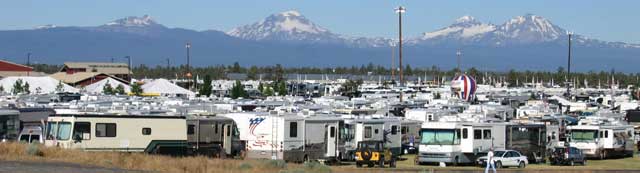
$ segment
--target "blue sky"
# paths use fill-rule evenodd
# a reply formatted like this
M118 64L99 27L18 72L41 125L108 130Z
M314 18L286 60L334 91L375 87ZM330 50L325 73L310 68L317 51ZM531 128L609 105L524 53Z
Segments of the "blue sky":
M100 25L125 16L139 16L150 14L156 21L169 27L176 27L200 30L212 29L226 31L238 26L255 22L271 14L292 9L297 10L314 22L336 33L349 35L395 37L396 31L396 16L392 9L401 4L407 8L404 29L407 36L417 36L424 32L432 31L450 24L457 18L464 15L471 15L484 22L500 24L515 16L531 13L545 17L555 24L579 34L607 41L620 41L632 43L640 43L640 25L638 11L640 0L617 0L613 1L591 0L532 0L528 1L512 0L457 0L453 1L411 0L318 0L314 1L306 0L176 0L56 0L3 0L0 4L0 30L27 29L46 24L54 24L60 26L91 26Z

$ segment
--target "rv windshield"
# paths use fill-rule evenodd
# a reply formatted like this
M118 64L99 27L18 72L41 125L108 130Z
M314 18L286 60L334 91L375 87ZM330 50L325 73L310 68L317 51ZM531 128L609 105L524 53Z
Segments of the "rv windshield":
M47 140L67 140L70 138L71 130L71 123L67 122L49 122L47 125Z
M449 129L423 129L421 132L421 144L432 145L455 145L459 144L460 141L459 130Z
M595 130L572 130L571 133L571 139L574 141L593 141L597 138L597 134Z

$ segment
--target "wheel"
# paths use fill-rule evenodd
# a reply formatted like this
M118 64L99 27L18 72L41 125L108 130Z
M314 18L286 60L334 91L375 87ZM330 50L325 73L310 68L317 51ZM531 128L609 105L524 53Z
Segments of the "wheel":
M526 167L526 164L524 162L520 162L518 167L521 168L521 169Z
M575 162L572 160L569 162L570 166L575 166Z
M500 161L499 161L495 163L495 168L500 169L498 168L502 168L502 165Z
M585 159L583 159L583 161L581 163L582 166L586 166L586 164L587 160Z
M454 166L458 166L459 162L459 158L457 155L454 159L454 160L452 164Z
M245 150L241 150L240 153L240 159L243 160L245 159L247 154Z
M303 158L303 163L305 163L309 162L309 159L307 155L304 155Z
M390 164L391 169L392 168L396 168L396 160L394 159L392 159L389 164Z
M379 157L378 164L378 165L380 168L384 168L384 157Z
M218 157L221 159L226 159L226 152L224 150L220 150L218 153Z
M373 162L369 162L367 165L369 168L374 167L374 163Z
M358 162L356 162L356 167L361 168L362 167L362 163Z

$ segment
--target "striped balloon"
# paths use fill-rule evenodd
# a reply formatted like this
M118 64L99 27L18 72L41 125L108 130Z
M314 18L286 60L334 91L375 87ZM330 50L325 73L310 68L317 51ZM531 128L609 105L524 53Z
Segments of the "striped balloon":
M476 80L472 77L465 74L456 77L452 80L451 85L452 92L460 99L466 101L470 101L474 99L475 97L475 93L477 89L477 85Z

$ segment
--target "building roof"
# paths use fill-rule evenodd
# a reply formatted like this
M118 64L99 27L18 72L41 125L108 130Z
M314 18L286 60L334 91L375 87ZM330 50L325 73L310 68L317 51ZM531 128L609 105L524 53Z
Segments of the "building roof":
M104 73L94 72L79 72L71 74L67 74L66 72L58 72L51 75L49 76L55 79L59 80L65 83L67 83L74 84L82 81L99 75L103 75L110 76L110 75Z
M93 69L97 70L95 72L109 74L128 74L132 73L129 69L128 65L125 63L115 63L93 62L66 62L65 61L64 66L68 68L80 68L87 69L87 72L94 72L93 70Z
M47 74L42 72L38 72L30 71L32 72L22 71L0 71L0 77L20 76L46 76Z
M0 71L32 71L33 69L33 68L28 66L11 62L3 60L0 60Z

